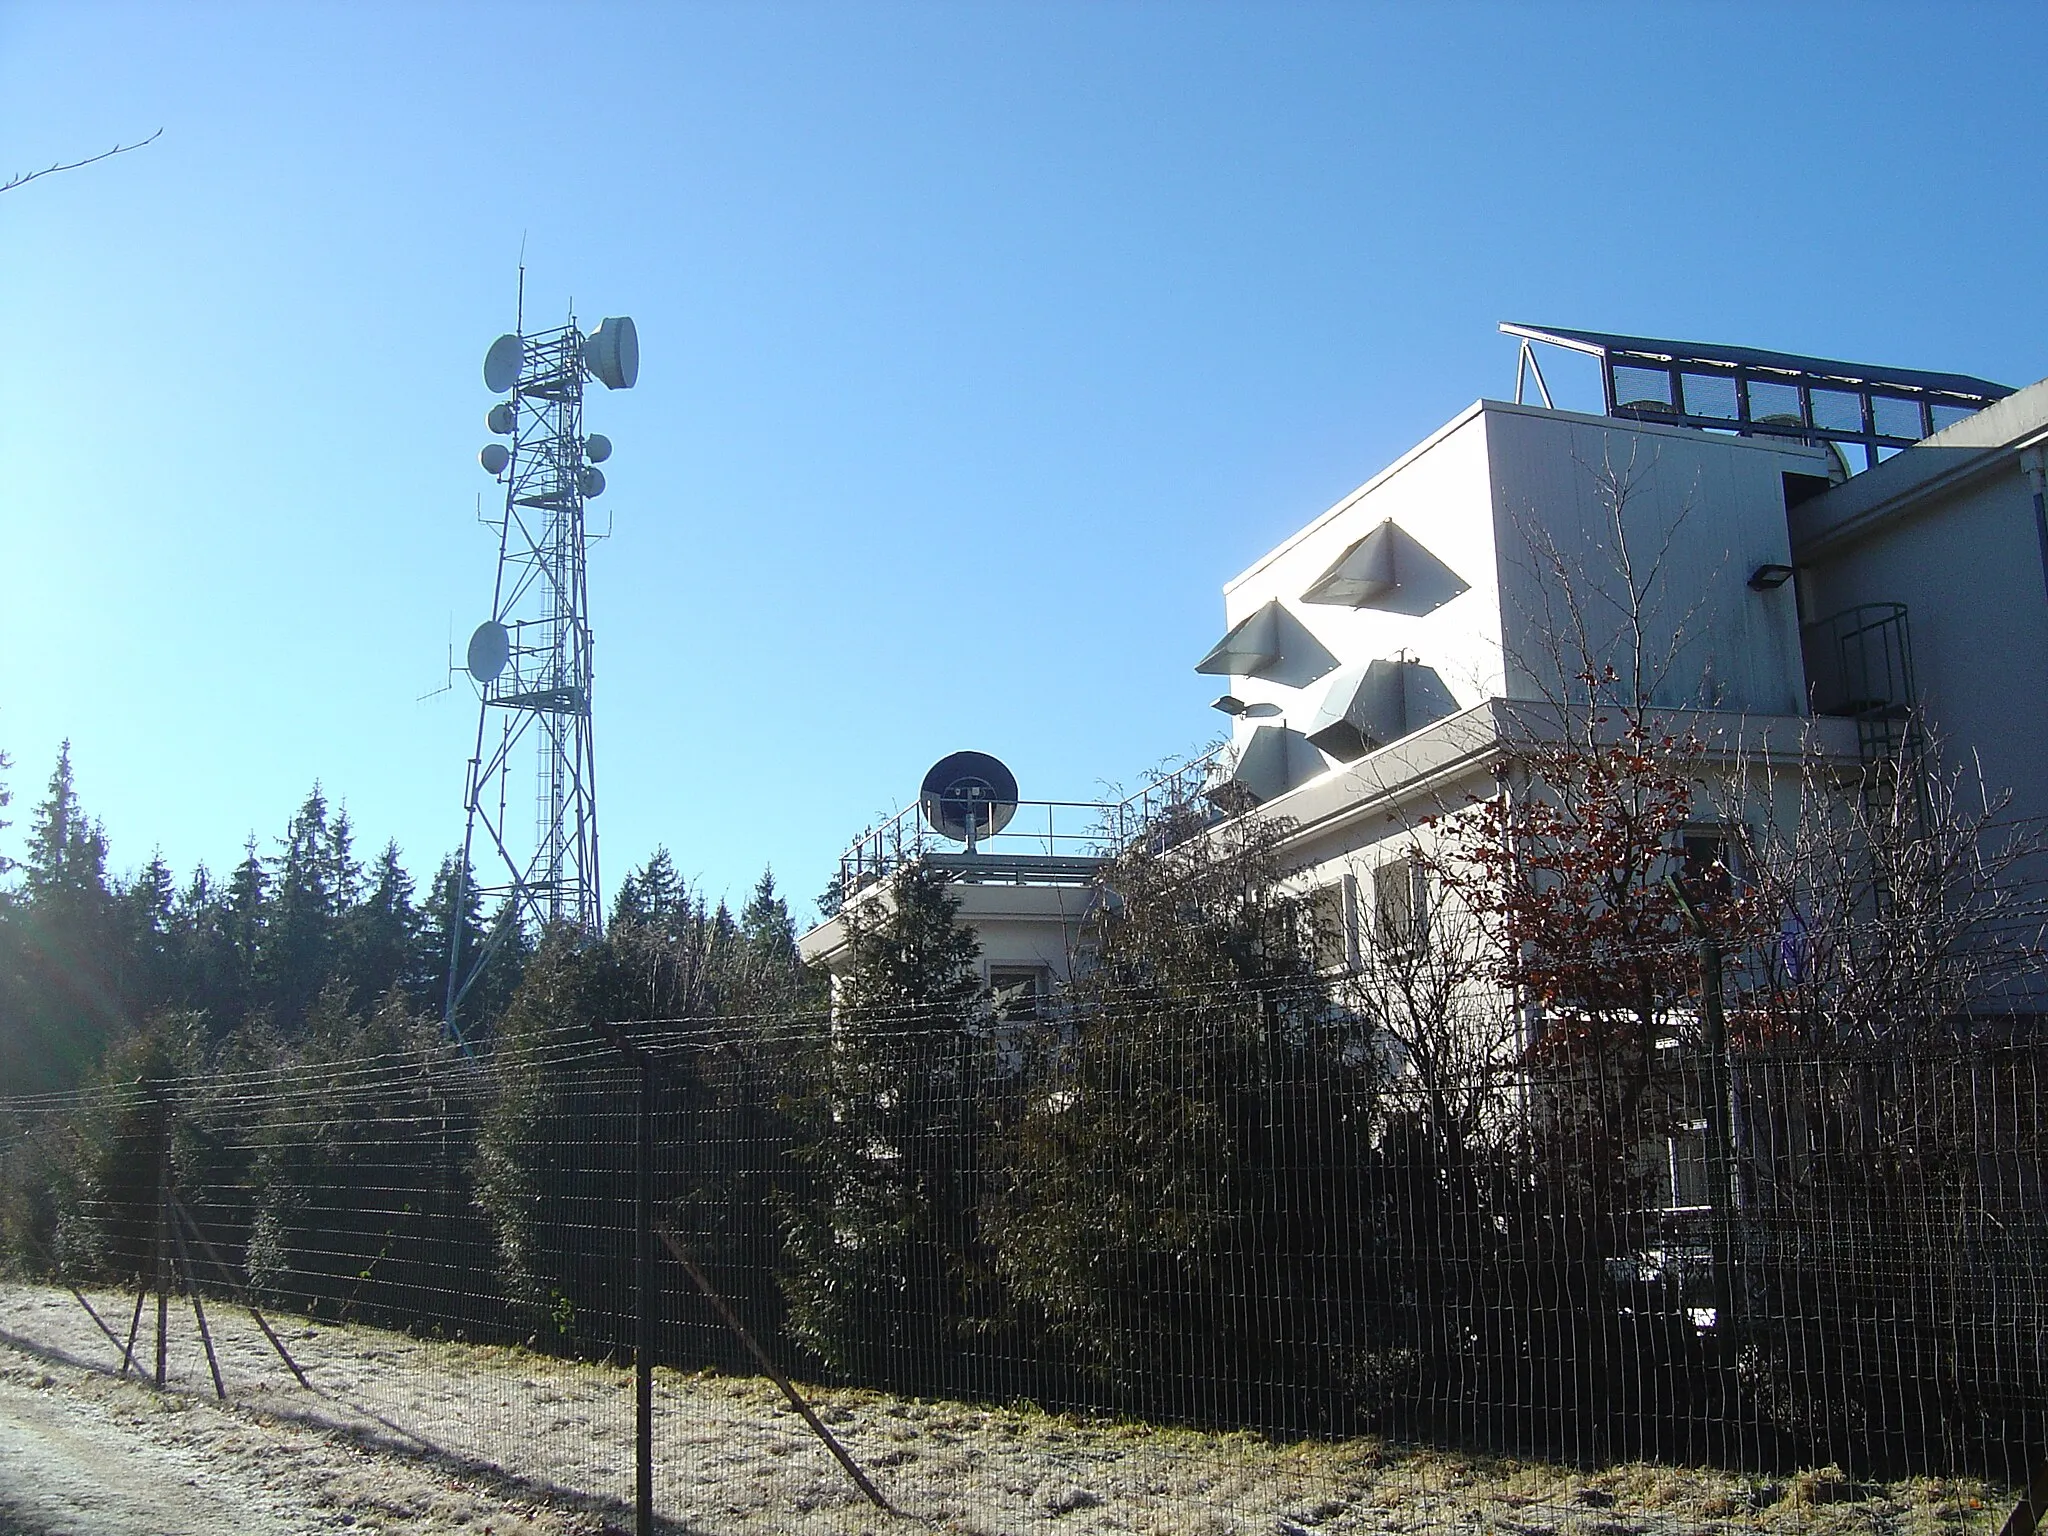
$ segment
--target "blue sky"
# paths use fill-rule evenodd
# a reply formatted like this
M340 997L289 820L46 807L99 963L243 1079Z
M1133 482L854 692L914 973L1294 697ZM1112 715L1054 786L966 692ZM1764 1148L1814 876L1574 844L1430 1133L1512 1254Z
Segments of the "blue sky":
M633 314L643 341L640 387L591 400L590 423L616 442L591 570L601 817L608 884L663 842L711 894L742 894L765 863L805 907L852 833L911 796L927 763L961 746L1003 755L1030 796L1085 798L1213 735L1212 683L1190 669L1220 630L1222 582L1473 399L1512 390L1510 319L1755 345L2028 382L2048 373L2041 299L2048 244L2040 104L2048 31L2038 6L1052 4L116 6L0 3L0 178L164 129L150 148L0 195L0 745L15 757L13 852L62 738L123 871L150 856L228 867L251 831L268 847L316 777L373 846L395 836L420 877L457 841L475 703L463 687L419 703L488 605L494 545L477 523L485 345L509 325L522 240L530 316Z

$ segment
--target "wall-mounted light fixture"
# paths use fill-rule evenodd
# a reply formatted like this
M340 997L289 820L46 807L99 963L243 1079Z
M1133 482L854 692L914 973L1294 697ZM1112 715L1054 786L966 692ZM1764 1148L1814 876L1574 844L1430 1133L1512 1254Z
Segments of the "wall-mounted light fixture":
M1774 563L1764 563L1755 568L1747 580L1747 585L1753 590L1761 592L1778 589L1795 574L1795 568L1790 565Z

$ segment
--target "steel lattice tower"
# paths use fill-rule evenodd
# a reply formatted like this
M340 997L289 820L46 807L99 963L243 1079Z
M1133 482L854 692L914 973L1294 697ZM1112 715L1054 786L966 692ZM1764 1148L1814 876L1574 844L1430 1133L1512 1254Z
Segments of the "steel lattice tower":
M630 388L637 377L637 339L631 319L608 319L586 336L572 317L561 328L502 336L485 359L485 383L508 398L492 409L487 424L508 442L489 444L479 458L505 485L502 515L488 521L500 538L491 616L470 638L467 668L480 693L476 746L466 770L464 836L452 911L445 1019L453 1032L458 1007L513 923L535 933L566 923L595 938L602 924L592 700L592 633L588 619L586 502L605 487L598 464L610 455L609 441L584 433L584 388L589 377L615 388ZM478 953L464 955L462 914L472 893L498 921ZM529 762L535 775L531 841L515 823L519 799L514 781ZM488 845L481 855L498 875L467 882L479 831Z

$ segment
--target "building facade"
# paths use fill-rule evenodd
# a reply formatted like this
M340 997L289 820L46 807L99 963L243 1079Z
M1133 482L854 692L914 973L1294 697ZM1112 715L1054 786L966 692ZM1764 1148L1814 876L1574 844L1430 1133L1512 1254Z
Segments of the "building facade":
M1519 751L1567 732L1586 667L1612 668L1612 687L1702 742L1703 802L1721 817L1782 817L1775 770L1857 764L1903 749L1915 721L1927 721L1953 756L1972 753L2015 816L2048 816L2040 684L2048 675L2048 517L2043 498L2048 381L2017 392L1980 379L1632 337L1504 325L1523 342L1525 368L1543 388L1530 343L1566 346L1599 358L1605 414L1479 400L1224 586L1224 633L1196 668L1216 678L1232 729L1204 787L1231 812L1278 819L1289 882L1322 905L1352 961L1371 933L1426 905L1413 857L1432 819L1493 791ZM973 849L947 858L991 980L1049 990L1085 962L1094 891L1086 861L1002 862ZM1042 851L1110 855L1145 807L1092 807L1098 839ZM833 917L803 938L805 956L830 968L844 960L844 921ZM877 899L860 877L856 842L845 900Z

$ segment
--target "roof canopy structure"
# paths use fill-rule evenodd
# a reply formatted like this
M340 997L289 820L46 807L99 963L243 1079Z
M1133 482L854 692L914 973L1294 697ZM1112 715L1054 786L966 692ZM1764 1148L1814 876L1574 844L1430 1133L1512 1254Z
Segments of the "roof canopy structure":
M1733 433L1862 445L1868 466L1877 462L1879 450L1904 448L2015 392L2011 387L1966 375L1881 367L1762 350L1504 322L1498 328L1506 334L1591 355L1599 359L1607 414Z

